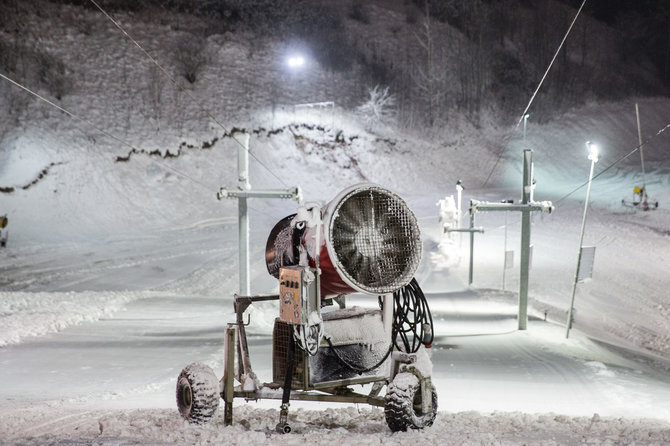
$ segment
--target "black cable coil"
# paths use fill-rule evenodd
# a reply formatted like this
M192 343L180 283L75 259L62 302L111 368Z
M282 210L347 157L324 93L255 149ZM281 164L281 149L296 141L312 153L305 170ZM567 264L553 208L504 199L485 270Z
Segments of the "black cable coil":
M393 293L394 305L393 309L394 317L392 327L392 337L394 345L397 349L406 353L416 353L422 344L427 347L430 347L434 339L432 315L424 294L415 278L413 278L410 283Z
M325 337L331 351L343 365L361 374L374 370L383 364L391 353L394 346L399 350L408 353L416 353L422 344L428 348L432 345L434 337L432 316L426 298L417 281L413 278L410 283L393 293L393 308L394 318L392 324L392 336L393 342L386 353L380 361L372 366L366 368L351 363L343 358L337 351L337 347L333 345L329 337ZM400 339L402 343L402 348L399 344Z

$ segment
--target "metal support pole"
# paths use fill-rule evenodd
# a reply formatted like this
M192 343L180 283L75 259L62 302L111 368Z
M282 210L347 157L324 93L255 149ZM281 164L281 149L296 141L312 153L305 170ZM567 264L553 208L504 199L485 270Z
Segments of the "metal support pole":
M474 247L474 240L475 214L472 209L472 204L471 202L470 217L470 247L469 270L469 277L468 284L472 286L473 280L473 269Z
M505 212L504 233L504 238L503 261L502 285L503 292L505 290L505 284L507 264L506 265L507 257L507 249L508 227L508 212Z
M646 179L646 175L643 149L643 143L642 139L640 122L639 107L637 103L635 104L636 110L636 117L637 123L639 148L641 164L642 176L642 193L640 197L640 204L643 205L647 202Z
M574 304L577 284L579 279L579 272L581 264L582 252L582 248L589 201L595 163L598 161L598 157L597 152L593 152L589 156L591 163L588 183L585 201L583 216L580 233L578 256L576 270L573 283L571 300L568 312L568 318L566 324L566 339L569 338L569 335L572 324ZM587 147L591 145L587 142Z
M523 212L522 215L521 238L520 259L520 273L519 296L518 325L519 330L527 330L527 314L528 298L529 276L530 241L530 212Z
M290 199L300 202L303 197L299 186L284 190L251 190L249 179L249 134L237 132L233 136L238 144L238 184L237 189L231 190L221 188L217 194L217 199L230 198L238 198L238 237L239 245L238 249L239 267L239 295L246 296L251 295L249 265L249 231L248 198L273 198Z
M454 232L461 233L466 232L470 233L470 248L469 271L469 285L471 285L473 281L473 277L474 241L474 233L484 233L483 227L475 228L474 225L474 211L471 206L470 213L470 228L462 229L446 229L445 232ZM472 206L472 200L471 203Z
M463 187L461 180L458 180L456 184L457 196L457 229L461 229L462 206L462 192L464 188Z
M529 209L522 211L520 259L520 274L519 297L518 324L518 330L527 330L527 315L528 295L529 273L530 244L531 232L531 213ZM524 152L523 174L522 205L528 205L532 200L532 150L526 149Z
M249 254L249 225L247 199L246 197L238 197L238 229L239 251L239 294L247 296L250 295ZM251 188L248 175L249 159L248 161L249 141L250 137L248 133L236 134L232 136L239 142L238 147L238 189L241 191L247 191Z
M224 375L222 379L222 396L224 400L224 425L228 426L232 425L233 419L234 378L235 352L235 326L230 324L225 330L224 345L224 352L225 364Z

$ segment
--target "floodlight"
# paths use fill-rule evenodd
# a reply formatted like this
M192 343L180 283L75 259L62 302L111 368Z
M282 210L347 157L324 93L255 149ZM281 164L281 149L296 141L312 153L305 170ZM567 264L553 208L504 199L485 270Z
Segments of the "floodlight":
M287 59L287 63L290 68L296 68L300 67L304 65L305 61L304 57L300 55L293 55L295 56L291 56Z
M586 146L589 152L588 159L594 162L598 162L599 154L599 146L589 141L586 141Z

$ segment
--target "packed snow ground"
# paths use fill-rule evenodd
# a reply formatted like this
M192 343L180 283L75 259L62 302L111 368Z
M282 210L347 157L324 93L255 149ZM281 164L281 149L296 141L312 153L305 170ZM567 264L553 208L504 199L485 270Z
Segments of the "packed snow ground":
M24 291L3 291L3 329L5 346L0 354L0 379L3 383L0 430L8 444L293 444L318 440L319 444L350 442L354 434L357 444L404 444L409 441L425 444L660 444L670 441L668 363L638 351L622 350L589 339L576 328L566 341L563 326L544 321L544 309L534 304L528 331L516 331L516 292L487 289L466 289L467 270L460 264L441 272L425 261L418 274L429 295L435 319L437 338L432 353L440 410L434 426L419 432L391 434L383 418L383 411L362 406L293 403L290 419L294 432L287 437L273 432L278 418L278 401L235 402L235 426L223 427L221 414L208 426L192 426L180 419L174 403L174 387L179 370L192 361L206 361L221 377L223 329L233 318L231 294L235 287L235 226L198 226L180 232L179 242L169 249L152 237L119 240L111 249L105 244L61 247L69 256L52 256L46 263L25 261L13 272ZM251 342L253 365L263 381L271 378L269 329L277 310L270 304L252 311ZM494 262L477 261L477 274L498 282L501 271ZM426 246L433 246L437 217L425 218ZM535 238L548 237L545 219L534 224ZM370 300L352 296L350 302L371 306ZM514 289L514 273L508 272L506 288ZM20 330L6 323L20 317ZM43 291L50 287L77 291ZM543 282L532 275L534 287ZM32 276L35 280L26 283L20 279ZM83 317L71 318L77 310Z
M192 361L205 361L221 376L223 329L233 319L231 294L237 289L236 203L214 199L219 186L235 186L235 143L187 107L185 99L164 100L163 123L135 116L130 89L147 83L136 64L118 63L129 51L118 44L119 33L90 11L82 11L79 23L91 23L87 39L56 21L35 23L53 39L53 51L67 51L58 41L67 40L67 50L90 62L83 87L66 97L64 105L132 143L175 154L183 141L195 146L172 159L134 153L127 162L114 162L129 150L36 103L0 142L0 187L15 187L13 193L0 193L0 213L9 215L9 242L0 259L0 444L408 444L670 444L670 322L667 272L670 267L670 213L662 200L670 195L668 134L654 135L670 121L670 102L666 99L639 99L644 138L653 138L646 148L648 190L662 202L658 210L642 213L621 206L641 180L637 153L608 171L594 182L585 243L597 245L594 279L577 287L575 328L566 341L564 327L574 273L585 189L578 189L589 173L583 141L599 141L603 151L597 174L637 146L634 103L591 104L543 125L530 123L525 144L516 130L456 128L454 135L408 135L389 129L366 130L342 110L291 112L250 108L238 125L256 131L251 138L251 184L258 188L283 188L300 184L308 200L326 201L344 187L363 181L378 182L403 196L420 219L425 249L417 279L431 297L437 337L432 353L440 409L434 427L391 435L378 408L293 403L291 417L294 433L285 437L275 433L278 401L236 402L235 425L224 428L220 413L210 426L192 426L178 418L173 391L179 370ZM452 193L457 178L465 181L464 204L471 198L495 201L520 197L521 150L534 148L536 199L554 199L555 213L533 216L533 266L530 285L531 319L528 332L516 332L515 305L519 270L507 270L503 293L502 263L507 221L507 248L519 251L519 215L477 214L475 223L486 231L476 236L474 284L467 287L467 239L453 241L447 263L435 257L440 239L436 201ZM295 202L252 201L252 291L263 294L277 289L263 262L265 239L277 220L295 211ZM262 379L269 380L269 334L277 309L270 303L252 308L251 359ZM235 80L250 71L236 65L222 86L217 72L206 72L197 92L208 106L237 96ZM244 41L233 40L218 54L215 66L246 59ZM143 23L130 28L142 38L165 34L166 27ZM100 85L115 86L100 97ZM216 139L212 149L199 148ZM253 85L260 93L267 85Z

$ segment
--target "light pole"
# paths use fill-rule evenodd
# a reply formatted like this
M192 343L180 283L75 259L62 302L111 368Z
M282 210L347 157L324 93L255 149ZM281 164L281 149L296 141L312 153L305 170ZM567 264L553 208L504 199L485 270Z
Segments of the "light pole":
M577 265L573 283L572 294L566 326L566 337L568 339L573 320L573 314L576 289L579 279L579 275L582 257L582 247L588 207L595 163L597 163L599 155L598 150L598 146L587 140L586 144L589 154L587 159L591 160L590 170L585 202L580 234L578 253Z

